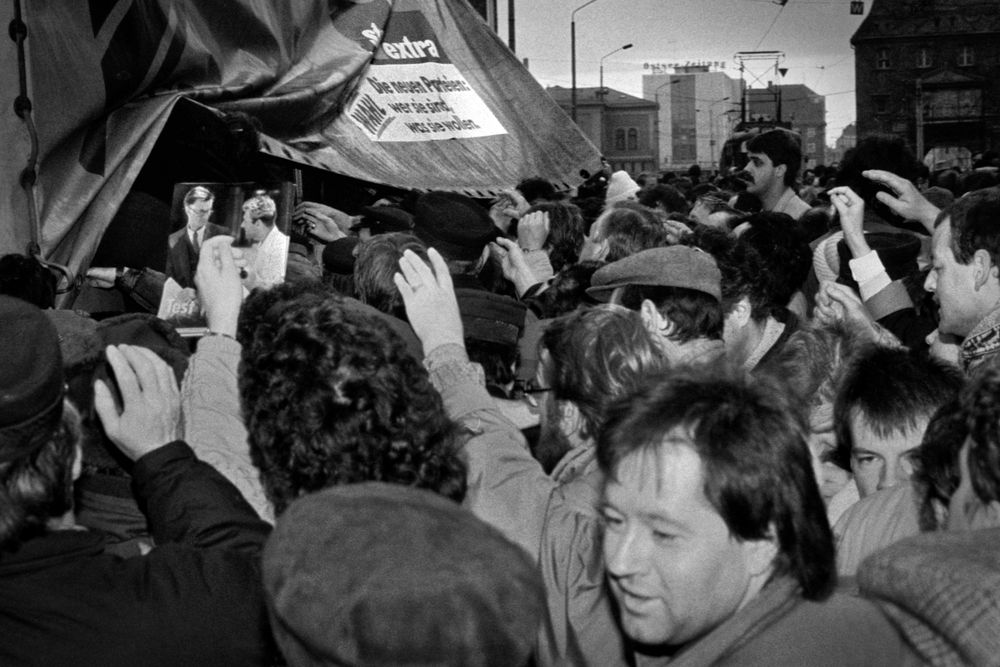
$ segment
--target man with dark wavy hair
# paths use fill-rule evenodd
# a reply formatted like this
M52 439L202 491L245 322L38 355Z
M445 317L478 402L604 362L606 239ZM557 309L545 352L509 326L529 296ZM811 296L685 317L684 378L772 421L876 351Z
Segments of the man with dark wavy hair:
M381 481L428 489L460 502L465 494L465 468L458 454L459 434L422 366L408 351L404 342L382 319L366 312L340 297L315 291L286 290L253 293L245 310L255 314L254 326L241 322L242 353L239 390L252 461L260 471L264 489L279 516L294 498L335 485L369 481ZM254 302L265 299L264 310Z
M696 369L675 368L662 377L654 377L631 396L612 407L598 442L598 458L606 477L602 505L604 562L625 633L640 646L670 657L670 665L749 664L806 665L834 662L845 665L900 664L903 648L890 623L871 603L835 592L834 543L812 468L806 441L807 427L781 384L763 375L752 379L725 367L700 367Z

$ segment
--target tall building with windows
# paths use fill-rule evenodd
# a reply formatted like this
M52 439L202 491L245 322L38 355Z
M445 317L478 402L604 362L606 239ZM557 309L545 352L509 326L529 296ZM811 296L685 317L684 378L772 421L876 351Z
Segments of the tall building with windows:
M658 108L656 116L657 140L660 167L666 169L678 169L697 164L704 169L717 168L721 148L738 118L738 110L741 94L740 80L731 78L723 71L713 71L710 65L675 66L672 73L665 72L643 75L642 80L643 98L656 103Z
M960 149L975 153L990 148L1000 148L1000 8L995 0L872 0L869 13L852 38L855 54L858 137L875 132L885 132L903 136L921 159L932 150Z
M583 133L601 152L614 170L624 169L634 175L644 172L655 172L657 168L655 133L657 108L655 103L611 88L585 87L577 89L577 125ZM556 86L545 89L567 114L571 116L572 89Z

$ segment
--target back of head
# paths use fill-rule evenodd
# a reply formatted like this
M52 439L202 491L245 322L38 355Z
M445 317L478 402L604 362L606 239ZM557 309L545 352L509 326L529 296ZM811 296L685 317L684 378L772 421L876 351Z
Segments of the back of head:
M956 369L936 359L901 348L874 346L854 359L843 379L837 395L834 411L834 421L837 439L836 459L838 464L846 468L854 445L851 426L852 418L859 418L879 439L912 431L921 420L929 419L939 406L956 396L963 383L963 377Z
M601 224L600 233L601 239L607 243L608 251L605 260L610 263L644 250L665 246L667 242L666 230L652 210L636 203L622 202L604 212L595 224Z
M733 300L746 296L750 301L752 319L759 321L784 309L795 293L804 283L812 263L812 253L801 232L792 218L783 213L761 212L742 219L748 225L737 240L727 258L720 261L720 267L730 265L730 271L723 270L723 295L724 309L728 309Z
M669 213L682 213L686 214L689 208L688 202L684 195L676 188L670 185L664 184L657 184L652 186L648 186L641 191L639 195L639 203L646 207L653 208L660 206Z
M616 403L608 410L607 421L599 439L597 453L602 470L613 477L624 458L641 451L656 451L670 432L679 428L685 431L702 464L705 496L725 523L736 540L756 540L773 538L779 550L774 562L774 574L789 576L797 580L806 599L821 599L827 595L835 583L834 546L823 503L814 475L806 440L807 428L800 414L790 402L786 386L765 374L754 379L724 366L701 368L676 368L658 377L651 378L634 394Z
M396 232L375 235L357 246L353 272L355 289L359 300L387 314L405 319L405 311L401 296L394 282L394 276L399 270L399 261L406 250L412 250L427 262L426 246L417 236L407 233Z
M874 169L885 170L911 181L915 181L918 175L919 163L902 138L896 135L880 134L873 134L864 137L858 141L857 145L846 152L839 168L836 178L837 185L851 187L864 201L868 207L884 220L897 224L903 221L876 198L876 194L881 191L892 192L887 187L862 176L864 171Z
M298 499L279 519L263 553L263 579L275 637L289 665L369 665L520 666L528 660L545 607L544 589L534 559L491 527L452 502L425 491L378 483L365 483L330 489Z
M260 471L264 488L278 515L297 496L334 485L378 480L433 490L459 500L465 493L465 468L458 456L456 427L446 416L440 396L432 387L426 371L408 351L403 340L380 319L351 306L351 302L315 291L257 295L255 290L247 304L255 325L241 324L243 343L239 382L242 409L249 436L251 458ZM252 303L261 298L263 306Z
M555 188L552 183L541 177L533 177L522 180L515 188L521 192L527 202L533 205L542 201L555 201L558 197Z
M638 313L613 304L604 304L555 319L546 327L541 344L549 359L547 383L557 400L567 400L576 404L585 419L583 437L596 437L602 423L607 406L613 401L633 391L644 377L664 369L666 362L655 341L644 326Z
M7 342L0 357L0 550L15 549L21 542L44 532L50 519L59 518L73 507L73 461L79 438L78 419L71 405L66 401L61 352L57 333L53 325L40 309L24 301L0 295L0 333Z
M747 153L761 153L767 155L775 167L784 164L786 168L784 179L784 185L789 186L794 184L802 164L801 138L797 133L780 128L764 132L750 138L746 143Z

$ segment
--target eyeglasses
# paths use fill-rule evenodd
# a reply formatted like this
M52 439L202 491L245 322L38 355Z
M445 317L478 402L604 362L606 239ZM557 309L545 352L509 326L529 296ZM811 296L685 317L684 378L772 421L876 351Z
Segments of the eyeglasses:
M212 208L202 209L196 208L192 206L187 206L188 211L199 216L204 217L210 215L212 212Z
M534 379L532 380L516 380L513 388L511 392L511 397L516 400L524 399L532 406L537 407L537 400L534 396L553 391L551 387L539 387Z

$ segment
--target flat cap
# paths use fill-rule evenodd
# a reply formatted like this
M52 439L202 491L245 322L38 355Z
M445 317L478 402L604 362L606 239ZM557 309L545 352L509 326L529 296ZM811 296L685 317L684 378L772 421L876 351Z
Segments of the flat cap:
M721 302L721 273L714 258L709 254L697 248L677 245L644 250L602 267L595 272L587 293L598 301L608 301L615 289L628 285L676 287L691 289L705 293Z
M451 500L425 490L374 481L333 487L296 499L280 517L262 555L263 579L274 634L289 665L524 665L534 644L545 604L540 574L532 558L494 529Z

